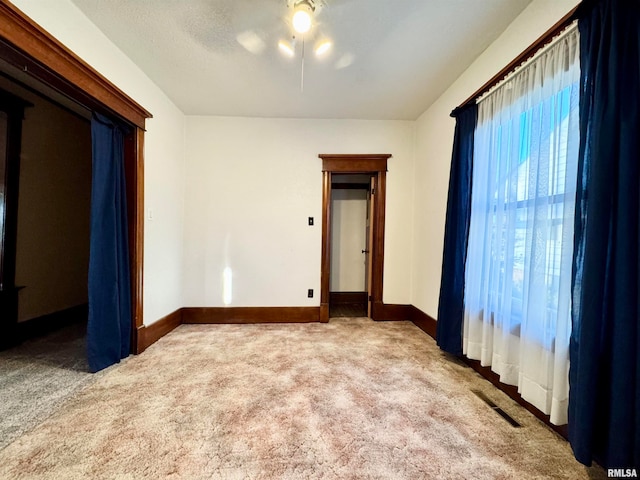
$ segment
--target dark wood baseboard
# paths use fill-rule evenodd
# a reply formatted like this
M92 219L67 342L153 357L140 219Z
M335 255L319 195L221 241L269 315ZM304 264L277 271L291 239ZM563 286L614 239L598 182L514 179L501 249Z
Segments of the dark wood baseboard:
M375 302L372 307L372 319L376 321L411 321L411 306L402 304L387 304L380 302Z
M555 425L550 422L550 417L522 398L518 392L516 386L508 385L500 382L499 375L492 371L490 367L485 367L481 366L480 361L470 359L465 356L456 357L478 373L484 378L490 382L497 388L502 391L553 430L564 438L568 439L568 431L566 425L559 426ZM436 335L436 327L437 321L429 315L423 312L411 304L412 318L413 323L430 336L435 339Z
M410 313L411 321L422 330L430 336L435 339L436 333L436 320L432 317L416 307L412 305L410 307Z
M72 324L81 323L86 323L88 319L88 304L82 304L22 322L18 322L16 327L17 337L20 342L47 334Z
M329 321L330 316L329 311L329 304L327 303L321 303L319 309L319 321L322 323L328 323Z
M151 345L180 325L182 322L182 313L183 309L179 309L148 326L143 325L137 328L136 337L135 353L139 354L143 352Z
M320 307L187 307L182 309L182 322L186 324L243 324L266 323L303 323L316 322L320 321Z
M330 305L343 304L367 304L367 292L329 292L329 301Z

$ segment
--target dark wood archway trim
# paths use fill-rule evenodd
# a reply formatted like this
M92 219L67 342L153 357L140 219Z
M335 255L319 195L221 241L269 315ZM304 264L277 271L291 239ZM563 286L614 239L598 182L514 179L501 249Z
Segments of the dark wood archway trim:
M125 121L134 127L125 139L125 172L126 176L128 221L132 292L132 349L135 354L144 350L145 344L139 333L143 328L143 257L144 235L144 160L143 151L145 120L152 115L27 16L7 0L0 0L0 59L10 64L90 110L108 114Z
M12 46L18 49L12 56L10 52L3 52L4 59L25 71L30 72L44 82L71 97L93 111L98 107L105 108L138 127L144 129L146 117L151 119L152 115L36 23L14 5L4 0L0 0L0 37L5 41L4 49L9 50ZM16 65L20 53L25 55L26 59Z
M383 306L384 241L385 222L386 186L387 161L392 154L319 154L322 161L323 183L321 277L320 322L328 322L329 318L330 263L331 251L331 211L332 175L348 173L355 174L372 174L376 176L376 192L373 224L374 238L371 255L373 272L372 279L372 319L376 320L380 317Z

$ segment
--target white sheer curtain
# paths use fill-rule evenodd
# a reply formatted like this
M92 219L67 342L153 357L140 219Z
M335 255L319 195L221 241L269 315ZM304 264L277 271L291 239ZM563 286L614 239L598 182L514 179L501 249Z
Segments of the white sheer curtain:
M475 134L472 201L465 284L464 353L499 374L502 382L517 386L522 397L550 416L553 424L564 424L567 420L570 319L570 302L574 212L579 136L578 112L579 96L579 45L577 28L572 27L503 83L479 101L478 124Z

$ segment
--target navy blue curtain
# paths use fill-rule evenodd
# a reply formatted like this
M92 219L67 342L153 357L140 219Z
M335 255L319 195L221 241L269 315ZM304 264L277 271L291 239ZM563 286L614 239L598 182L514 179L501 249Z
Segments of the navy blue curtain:
M640 468L640 387L639 272L640 152L640 3L636 0L586 0L578 12L581 56L580 144L574 251L572 331L570 353L569 439L577 459L588 466L594 460L606 468Z
M124 139L126 127L101 115L94 113L92 120L92 187L89 277L89 312L87 338L88 360L91 371L96 372L118 362L130 354L131 330L131 298L128 242L126 190L124 166Z
M471 206L471 191L473 159L474 136L477 120L477 105L475 103L453 111L451 115L456 118L456 123L452 159L450 172L444 243L443 259L437 320L436 341L441 349L455 355L462 355L462 334L464 307L464 279Z

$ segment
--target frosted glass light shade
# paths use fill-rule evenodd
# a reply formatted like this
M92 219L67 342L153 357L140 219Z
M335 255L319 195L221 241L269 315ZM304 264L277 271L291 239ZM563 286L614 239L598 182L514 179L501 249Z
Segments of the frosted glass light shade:
M328 52L331 48L332 46L332 42L328 40L324 40L318 44L315 50L316 55L321 56Z
M295 31L301 34L307 33L310 29L312 25L312 17L313 11L310 6L306 3L302 3L296 7L293 15L292 20L293 27Z

